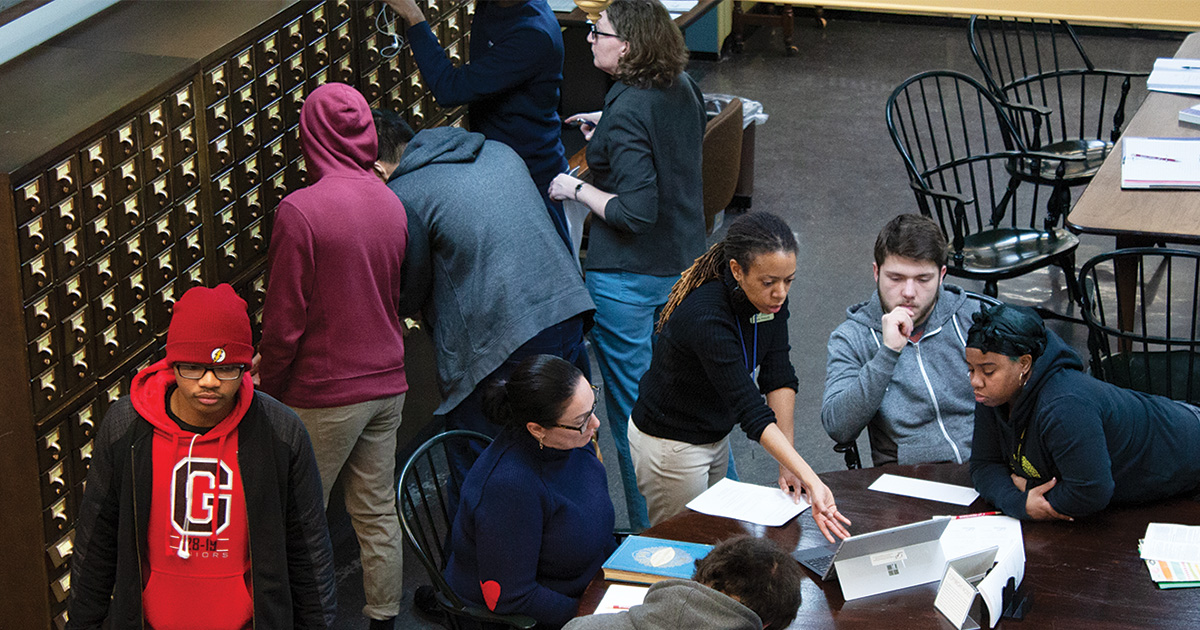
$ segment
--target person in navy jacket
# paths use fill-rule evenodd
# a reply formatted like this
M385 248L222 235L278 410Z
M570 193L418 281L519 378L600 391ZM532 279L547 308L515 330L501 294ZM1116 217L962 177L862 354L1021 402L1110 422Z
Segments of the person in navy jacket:
M1003 304L978 312L968 335L966 358L977 405L971 471L974 486L984 498L1011 517L1040 520L1071 520L1098 512L1111 504L1145 503L1196 490L1200 485L1200 409L1188 404L1102 382L1084 373L1082 360L1053 332L1046 330L1040 317L1030 309Z
M614 510L609 495L605 471L592 442L600 423L594 412L598 394L573 364L551 355L535 355L520 362L506 380L494 381L484 395L484 411L489 419L505 428L476 461L464 481L451 536L451 554L444 574L448 584L460 597L501 614L524 614L536 619L540 628L558 628L575 616L582 593L616 545L613 534Z

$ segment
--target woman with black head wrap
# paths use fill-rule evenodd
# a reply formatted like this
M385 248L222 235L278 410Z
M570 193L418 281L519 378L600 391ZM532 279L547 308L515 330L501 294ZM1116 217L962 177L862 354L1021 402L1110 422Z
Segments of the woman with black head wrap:
M1035 520L1070 519L1096 513L1111 503L1144 503L1195 490L1200 483L1200 408L1106 383L1085 374L1082 359L1053 332L1046 330L1039 316L1030 309L1002 304L977 313L967 339L966 359L977 405L971 469L973 483L982 496L1009 516Z

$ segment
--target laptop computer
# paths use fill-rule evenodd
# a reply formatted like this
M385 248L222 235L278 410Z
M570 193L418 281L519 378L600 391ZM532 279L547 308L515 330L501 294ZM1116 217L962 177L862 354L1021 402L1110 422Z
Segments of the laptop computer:
M940 543L940 537L952 519L947 516L849 537L836 544L796 550L791 556L826 581L837 575L845 600L849 600L940 580L947 564Z

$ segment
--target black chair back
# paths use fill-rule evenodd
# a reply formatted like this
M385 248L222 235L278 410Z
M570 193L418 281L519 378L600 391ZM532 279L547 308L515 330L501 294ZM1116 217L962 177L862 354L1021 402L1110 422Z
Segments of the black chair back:
M1087 54L1073 28L1066 21L1007 17L972 16L968 25L972 53L992 93L1007 103L1031 106L1041 113L1013 117L1018 130L1029 149L1058 153L1073 151L1089 154L1099 164L1119 137L1125 120L1125 108L1132 78L1149 76L1146 72L1139 73L1097 68Z
M1073 252L1079 240L1060 227L1071 196L1060 177L1050 185L1025 174L1044 171L1043 162L1057 163L1060 176L1064 159L1028 151L1014 131L1005 106L974 78L953 71L932 71L912 76L896 88L888 99L886 115L889 132L905 163L920 212L937 220L951 246L950 274L984 281L987 295L997 295L996 280L1014 277L1053 263L1063 268L1071 297L1075 298Z
M460 617L468 620L471 627L496 627L495 624L519 628L531 628L536 624L532 618L521 615L498 615L463 600L448 585L442 575L449 559L452 518L458 507L450 504L451 497L460 497L464 479L448 462L452 448L466 450L471 446L486 447L493 439L483 434L466 430L451 430L433 437L420 446L403 466L398 486L398 500L402 530L412 550L425 568L431 581L438 606L448 615L448 621L456 628L460 627Z
M1200 405L1200 251L1157 248L1133 248L1102 254L1086 262L1080 271L1080 284L1083 289L1083 315L1089 331L1088 342L1092 374L1100 379L1119 386Z

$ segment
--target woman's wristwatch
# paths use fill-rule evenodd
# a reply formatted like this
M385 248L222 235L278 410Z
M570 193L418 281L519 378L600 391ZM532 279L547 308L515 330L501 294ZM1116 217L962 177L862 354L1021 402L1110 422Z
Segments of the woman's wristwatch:
M580 191L584 185L584 181L580 181L576 186L574 190L574 200L578 201L578 195Z

